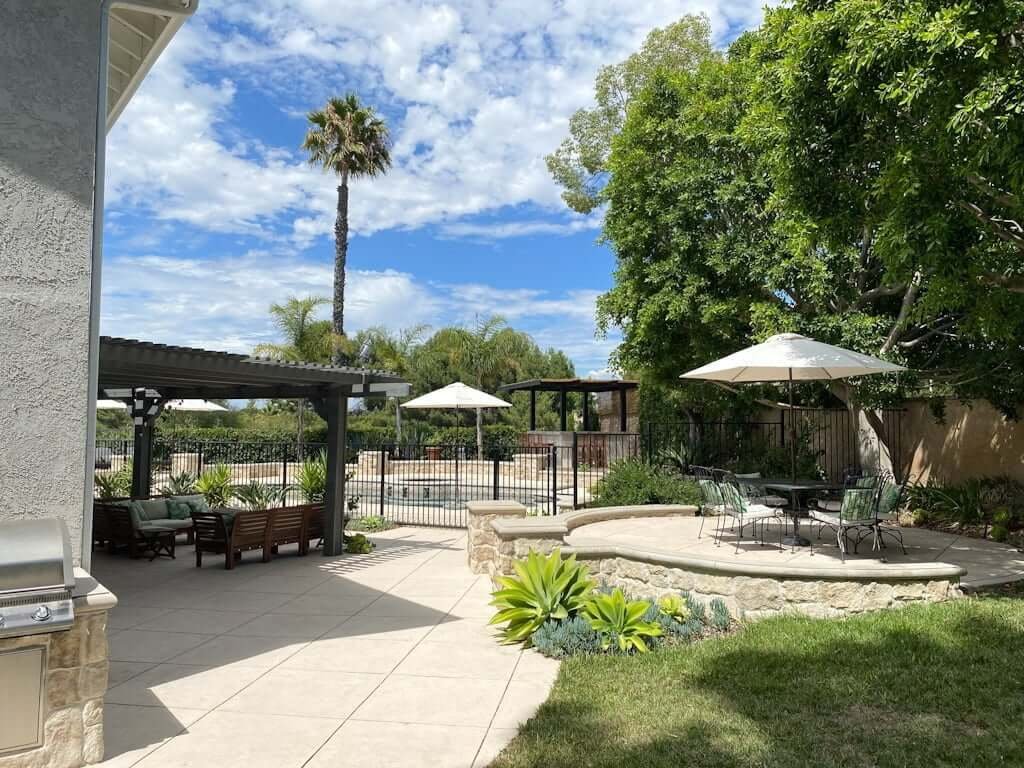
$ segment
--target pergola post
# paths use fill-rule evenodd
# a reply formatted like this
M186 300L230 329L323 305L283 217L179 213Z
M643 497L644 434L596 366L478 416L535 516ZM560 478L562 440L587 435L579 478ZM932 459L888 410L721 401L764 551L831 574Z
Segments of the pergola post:
M567 392L564 387L559 390L559 407L560 427L560 431L564 432L567 431Z
M588 431L589 418L590 414L590 394L587 392L581 392L582 402L582 431Z
M325 496L325 528L323 550L324 556L335 556L342 553L344 542L345 481L346 467L345 455L347 436L347 419L348 399L346 394L334 389L326 398L327 418L327 484Z
M627 432L627 390L624 388L619 388L619 420L620 432L623 433Z
M536 431L536 405L537 395L536 390L532 389L529 392L529 427L530 431Z
M153 427L162 410L163 399L142 388L138 388L133 391L133 396L130 404L134 430L131 497L137 499L149 498L151 492L151 484L153 441Z

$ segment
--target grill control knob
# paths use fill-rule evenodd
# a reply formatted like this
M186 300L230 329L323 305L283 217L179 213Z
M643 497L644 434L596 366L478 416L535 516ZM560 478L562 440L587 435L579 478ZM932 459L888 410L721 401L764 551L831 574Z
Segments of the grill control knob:
M32 619L38 622L48 621L52 617L52 613L49 607L41 604L32 615Z

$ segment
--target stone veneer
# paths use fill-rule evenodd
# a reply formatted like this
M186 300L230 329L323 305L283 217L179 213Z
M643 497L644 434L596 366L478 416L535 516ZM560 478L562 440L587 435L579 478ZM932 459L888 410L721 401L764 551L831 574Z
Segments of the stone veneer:
M500 541L493 527L494 521L505 517L518 518L526 517L526 508L522 505L514 502L500 501L469 501L467 505L468 530L467 545L468 563L471 571L476 574L487 574L491 576L511 572L511 564L500 560Z
M620 587L631 596L650 599L685 590L704 603L720 597L735 617L752 620L786 612L818 617L835 617L918 602L936 602L960 596L959 578L963 571L960 567L940 563L920 564L863 571L822 568L746 566L703 558L644 551L597 542L568 546L565 537L579 526L611 519L695 514L697 508L679 505L660 505L587 509L545 518L526 518L524 507L515 513L516 504L503 502L502 515L489 517L487 533L470 539L470 562L485 561L489 568L476 573L511 574L511 562L533 551L548 553L557 546L589 563L593 573L607 584ZM475 554L475 547L487 548Z
M71 630L20 637L0 639L0 653L19 648L44 646L43 743L40 747L0 756L0 768L73 768L102 761L104 751L103 728L103 702L108 680L108 653L106 627L108 611L116 604L116 598L83 571L77 570L74 602L75 620Z

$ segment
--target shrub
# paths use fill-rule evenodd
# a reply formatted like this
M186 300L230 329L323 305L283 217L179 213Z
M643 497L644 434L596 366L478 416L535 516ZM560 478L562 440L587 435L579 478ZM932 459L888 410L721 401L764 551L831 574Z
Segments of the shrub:
M931 479L924 485L912 485L908 490L908 504L913 514L915 524L927 526L953 526L966 529L982 527L984 536L988 533L989 526L993 526L992 535L1005 538L1024 521L1024 486L1012 478L1002 477L974 478L956 485L946 485Z
M583 614L593 628L602 635L602 648L607 650L614 644L623 653L647 651L649 639L662 636L662 630L659 624L645 620L645 616L651 607L651 603L642 600L628 601L620 589L615 589L612 594L595 594L588 600L583 609Z
M586 567L577 563L574 555L563 561L559 548L546 557L532 551L526 560L515 561L513 565L517 576L500 576L495 579L501 588L494 592L491 604L498 609L489 624L507 624L502 630L503 641L507 643L530 642L532 635L548 620L560 620L572 617L580 610L595 585Z
M208 505L212 508L226 506L232 497L231 470L225 465L218 464L205 469L195 483L195 490L204 497Z
M693 597L690 593L684 593L684 599L691 618L701 624L707 623L707 614L705 606L702 602Z
M189 495L196 492L196 476L186 471L176 474L171 474L168 481L160 490L161 494L170 496L181 495Z
M285 489L272 485L256 481L254 481L245 485L232 489L231 493L233 497L239 501L245 509L256 511L275 508L283 504Z
M387 518L376 515L372 515L359 518L353 519L348 527L352 530L360 530L369 532L390 530L398 526L395 523Z
M699 490L696 484L674 473L638 459L631 459L616 463L595 487L594 506L616 506L654 504L700 504Z
M558 659L578 655L599 653L602 649L601 636L586 619L578 616L561 621L548 620L532 634L531 643L543 655Z
M362 534L357 534L345 540L345 551L350 554L368 554L372 552L375 547L372 541Z
M731 615L728 608L725 603L721 598L714 598L710 603L710 616L709 623L711 627L719 631L724 631L730 628L732 621Z
M127 466L115 472L96 472L94 478L95 495L101 500L108 500L126 497L131 494L132 480L132 469L130 463Z
M327 458L326 451L320 450L316 455L303 461L300 465L295 476L295 486L300 492L306 503L322 503L325 497L327 482Z

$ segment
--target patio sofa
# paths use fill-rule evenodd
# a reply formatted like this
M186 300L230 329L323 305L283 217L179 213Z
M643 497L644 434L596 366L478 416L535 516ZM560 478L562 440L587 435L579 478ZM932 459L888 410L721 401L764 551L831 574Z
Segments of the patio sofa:
M170 530L187 534L189 544L193 542L193 528L191 513L193 509L208 509L202 495L191 495L138 499L118 499L93 502L93 541L113 551L120 547L127 547L130 556L138 558L147 540L146 529Z

